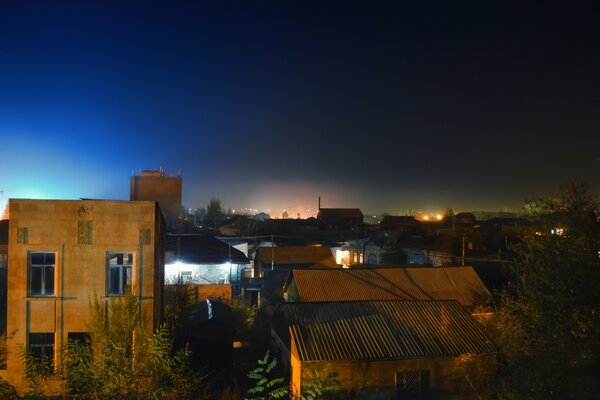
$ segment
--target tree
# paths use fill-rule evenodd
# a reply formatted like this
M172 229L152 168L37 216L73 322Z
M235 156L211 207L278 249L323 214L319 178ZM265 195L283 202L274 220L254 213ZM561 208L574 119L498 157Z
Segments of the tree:
M221 223L224 217L224 211L222 208L221 201L217 198L212 198L206 208L205 222L211 225L216 226Z
M289 389L283 377L273 376L275 374L277 363L277 359L270 356L269 351L267 351L264 357L256 362L259 364L251 371L246 375L254 382L254 386L247 390L245 400L263 400L282 399L288 396L289 392Z
M79 399L170 399L201 398L202 378L189 370L188 365L189 351L184 349L172 354L172 341L168 331L164 326L153 334L149 332L145 315L141 310L139 298L131 292L121 298L111 299L107 313L104 301L94 296L90 303L90 317L88 324L91 339L86 343L70 342L63 353L64 397Z
M600 273L600 241L597 198L586 185L575 183L563 186L558 197L528 203L528 209L535 222L532 227L522 233L523 249L514 265L511 282L502 294L499 308L494 320L494 330L499 349L499 397L508 399L527 398L551 399L578 398L600 398L600 386L597 379L600 374Z

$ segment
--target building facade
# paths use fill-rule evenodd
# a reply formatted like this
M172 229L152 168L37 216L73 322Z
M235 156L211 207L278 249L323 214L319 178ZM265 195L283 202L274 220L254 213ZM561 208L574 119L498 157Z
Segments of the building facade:
M156 202L143 201L81 200L40 200L10 199L9 206L7 320L8 355L5 370L0 374L18 389L26 388L27 380L20 354L24 348L36 360L48 362L55 371L60 361L60 352L70 339L78 339L86 334L90 300L95 296L107 304L130 290L138 297L150 330L159 326L162 316L162 290L164 278L164 258L165 224ZM56 386L61 380L56 376Z
M135 201L157 201L165 219L169 227L173 227L177 224L179 215L181 214L182 200L182 178L180 175L176 176L165 176L162 166L161 169L157 171L152 170L148 171L141 171L140 176L132 176L130 182L130 200Z

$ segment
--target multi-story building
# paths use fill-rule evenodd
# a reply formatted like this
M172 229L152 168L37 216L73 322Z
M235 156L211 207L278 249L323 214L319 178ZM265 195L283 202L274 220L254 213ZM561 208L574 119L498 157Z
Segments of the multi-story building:
M176 176L165 176L162 166L158 171L154 170L142 171L139 176L132 176L130 182L130 200L135 201L157 201L170 230L177 224L179 215L181 214L182 200L182 178L180 175Z
M165 231L164 220L155 201L72 200L45 200L11 199L9 205L7 300L7 320L8 354L5 369L0 375L18 388L24 388L27 383L24 368L20 354L24 348L37 360L51 360L53 370L58 367L60 350L71 339L80 338L86 334L90 299L96 296L108 305L110 301L123 295L130 289L138 298L152 330L159 326L162 316L162 290L164 278L164 251Z

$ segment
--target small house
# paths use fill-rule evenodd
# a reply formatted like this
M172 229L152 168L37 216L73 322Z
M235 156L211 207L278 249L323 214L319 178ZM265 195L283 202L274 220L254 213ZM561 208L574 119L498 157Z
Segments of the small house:
M496 348L485 333L483 327L471 317L457 301L412 301L394 300L389 301L334 302L318 303L285 303L280 305L273 315L272 334L274 343L278 346L279 354L289 368L292 394L299 397L303 389L303 382L314 380L317 375L322 378L330 374L335 374L341 390L349 398L371 399L394 398L454 398L469 391L467 381L483 380L494 373Z

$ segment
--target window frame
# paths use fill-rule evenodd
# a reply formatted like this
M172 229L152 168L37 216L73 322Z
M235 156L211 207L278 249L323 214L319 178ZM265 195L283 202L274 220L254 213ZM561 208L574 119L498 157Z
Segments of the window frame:
M27 353L29 354L31 361L40 367L40 371L47 375L50 375L54 373L55 361L55 332L29 332L27 339ZM49 339L51 336L51 340L49 340L44 343L39 343L44 336L41 335L46 335ZM37 351L34 352L33 349L40 349L40 356L36 355ZM34 340L35 335L37 335L38 340ZM47 351L49 347L50 351Z
M55 252L41 251L28 251L28 273L27 292L29 297L51 297L55 296L56 288L56 269L57 253ZM34 282L34 268L39 271L40 277L39 290L34 290L33 286ZM48 275L46 272L49 267L51 267L52 284L51 285L51 293L47 292L46 278ZM34 264L33 261L34 255L43 254L43 264L38 263ZM46 255L52 255L54 259L52 264L46 263Z
M107 257L106 261L107 265L106 272L107 279L106 290L107 296L124 296L127 290L133 286L133 275L135 260L133 252L121 252L111 251L107 253ZM117 286L117 290L113 290L111 277L114 270L117 270L118 281ZM121 263L111 264L111 259L117 256L117 261L119 255L123 257ZM125 259L130 257L130 262L126 264ZM130 280L127 286L126 280ZM129 270L129 274L127 274L127 270Z

